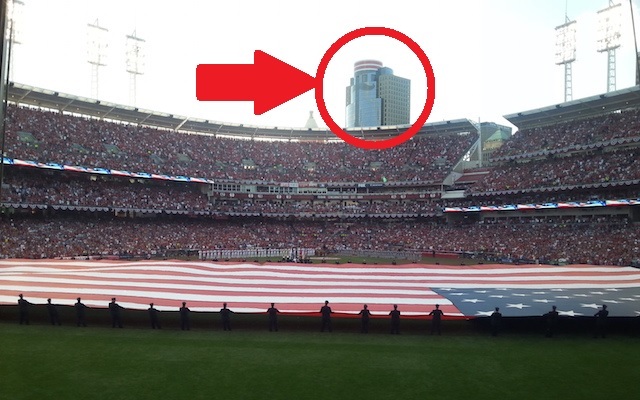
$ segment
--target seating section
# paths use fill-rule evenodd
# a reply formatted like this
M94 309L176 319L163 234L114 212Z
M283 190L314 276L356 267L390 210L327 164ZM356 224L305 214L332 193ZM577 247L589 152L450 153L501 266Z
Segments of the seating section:
M8 157L25 160L92 167L217 179L251 180L285 182L339 182L422 181L441 182L477 138L473 135L432 135L412 140L388 150L373 151L356 148L345 143L275 142L221 138L122 124L13 106L8 111L6 152Z
M518 131L514 137L493 153L489 162L492 167L488 173L480 174L478 170L467 170L463 175L472 184L467 186L470 194L516 190L523 190L549 188L566 188L570 186L585 186L601 184L614 185L626 185L631 181L640 180L640 170L637 166L637 160L640 155L640 110L633 110L619 113L614 113L579 121L574 121ZM477 179L469 179L470 175ZM466 183L461 179L460 184Z
M99 255L165 256L169 250L234 249L257 247L310 247L326 252L338 250L443 251L480 254L486 259L552 262L562 259L575 263L627 265L640 253L640 227L625 214L597 215L571 214L548 216L537 214L515 218L493 218L459 224L438 215L442 207L520 203L640 197L640 149L640 112L632 111L519 132L491 157L490 166L463 174L466 178L456 184L471 195L464 199L445 200L421 190L441 183L476 139L473 135L432 135L414 139L386 151L361 150L343 143L273 142L212 137L115 123L10 105L7 123L6 156L15 159L164 174L267 183L307 182L344 183L389 182L375 187L376 193L404 193L404 186L390 186L396 182L422 182L405 191L427 193L420 201L402 198L346 201L286 199L257 200L208 199L208 185L106 177L14 167L7 168L1 199L12 210L0 217L0 257L30 258ZM107 210L67 210L74 207L103 207Z
M163 256L170 249L223 249L309 247L325 251L349 249L388 250L415 250L430 253L430 250L481 253L495 261L510 259L549 262L564 259L573 263L628 265L639 252L640 226L630 224L623 218L531 218L456 226L433 222L400 220L391 222L387 220L346 221L290 221L256 218L238 218L230 220L181 219L157 218L149 219L105 218L92 215L52 218L7 218L0 221L0 228L5 235L0 245L0 255L7 257L55 257L85 255L102 255Z

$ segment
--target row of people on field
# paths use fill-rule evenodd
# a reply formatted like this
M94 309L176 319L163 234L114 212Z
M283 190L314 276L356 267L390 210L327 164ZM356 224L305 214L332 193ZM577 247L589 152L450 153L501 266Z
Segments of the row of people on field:
M602 338L606 337L607 320L609 313L607 305L603 305L594 315L596 319L596 330L594 336ZM431 319L430 335L441 335L442 321L444 314L437 303L428 315ZM556 305L551 310L543 315L546 325L545 336L551 337L555 334L559 315ZM124 308L116 302L116 298L112 298L108 306L112 327L123 328L121 313ZM332 316L333 312L327 300L318 312L321 316L321 332L332 332ZM29 306L33 305L20 294L18 299L19 317L19 324L29 324ZM269 331L278 331L278 316L280 312L275 306L273 302L266 311ZM400 334L400 322L401 312L395 303L389 314L391 324L390 334ZM182 302L179 312L181 330L191 330L190 311L186 302ZM490 316L491 331L493 336L497 336L501 330L502 322L502 314L497 306ZM226 302L219 311L223 331L231 331L231 314L235 313L228 307ZM77 302L73 305L76 311L76 326L86 327L85 311L88 307L82 303L81 298L77 298ZM369 323L372 315L365 303L358 314L361 322L361 328L360 332L365 334L369 332ZM160 313L151 302L147 310L152 329L161 329ZM60 319L56 306L49 297L46 304L51 325L61 325Z
M116 302L116 298L112 298L108 308L113 328L123 328L121 313L125 308ZM322 323L321 332L332 332L332 316L333 312L328 301L326 301L319 311ZM19 323L28 325L30 321L29 316L29 309L33 304L24 298L23 294L20 294L18 299ZM441 324L444 314L437 303L435 307L429 314L432 318L431 334L441 334ZM85 315L88 308L79 297L74 305L76 316L76 326L81 327L87 327ZM278 316L281 312L275 307L275 303L271 303L267 311L269 331L279 331ZM179 312L180 326L181 330L191 330L190 316L191 312L187 306L187 302L182 302ZM219 311L223 331L231 331L231 315L235 313L228 308L226 301ZM160 311L154 307L154 303L150 303L147 310L152 329L161 329ZM51 325L61 325L57 307L49 297L46 305ZM400 312L397 305L393 305L393 309L389 313L391 321L391 334L399 334ZM366 303L359 313L361 321L361 333L368 333L371 314Z

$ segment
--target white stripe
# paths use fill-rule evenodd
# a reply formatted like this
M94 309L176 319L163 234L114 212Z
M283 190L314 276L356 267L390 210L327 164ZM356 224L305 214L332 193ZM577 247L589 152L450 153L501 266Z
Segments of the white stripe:
M163 262L111 263L103 266L100 262L73 262L72 265L79 268L75 270L68 269L65 264L57 260L43 263L49 267L33 266L28 263L22 267L20 262L0 262L0 265L6 264L12 267L0 269L0 271L43 272L51 271L66 272L80 271L132 270L180 272L198 274L206 274L215 273L216 269L227 273L234 270L238 273L250 273L250 271L237 271L249 269L259 273L266 271L273 272L325 272L331 274L362 274L367 275L373 272L384 274L433 275L431 274L463 275L476 274L480 275L499 274L505 274L511 276L515 274L529 274L534 273L545 274L582 273L598 273L624 272L640 277L640 270L630 267L586 267L582 266L562 267L523 267L487 268L477 269L473 267L463 267L452 269L421 267L404 267L400 266L391 268L374 266L366 267L308 267L295 265L255 264L239 264L227 265L211 263L195 263L191 262L179 263ZM50 265L60 265L65 268L51 268ZM189 268L188 265L202 267L206 269Z
M149 280L174 280L224 283L233 284L253 284L260 285L274 283L285 285L306 286L347 285L362 286L381 285L386 287L393 286L406 286L406 282L411 282L417 285L439 285L446 286L450 281L452 285L459 282L487 282L495 285L499 282L513 282L518 281L537 282L560 281L556 286L565 286L565 282L579 282L634 281L638 281L634 286L640 286L640 274L635 275L611 276L602 275L590 276L529 276L525 277L513 276L490 277L448 276L439 277L429 276L382 276L368 275L364 276L354 275L349 276L321 275L283 274L261 272L257 274L231 273L207 274L208 277L198 276L184 276L151 274L117 273L83 272L60 271L52 275L68 275L101 278ZM229 276L256 276L263 279L237 278L239 279L227 278ZM303 281L292 280L288 278L307 279ZM520 284L514 284L520 287L527 287ZM31 278L27 275L26 280Z
M85 280L75 279L54 278L40 277L34 276L28 277L3 277L3 280L16 283L23 282L27 285L24 290L25 290L33 283L67 284L72 285L133 287L159 289L214 291L243 292L257 291L268 293L277 293L285 291L289 293L308 293L310 289L293 287L289 288L272 288L261 286L230 286L173 284L161 283L151 283L143 281L124 280L118 281ZM436 295L436 293L430 290L407 290L375 289L345 288L339 287L334 289L314 289L314 292L319 294L326 293L341 293L348 292L356 294L366 294L370 293L381 294L412 295L417 296Z

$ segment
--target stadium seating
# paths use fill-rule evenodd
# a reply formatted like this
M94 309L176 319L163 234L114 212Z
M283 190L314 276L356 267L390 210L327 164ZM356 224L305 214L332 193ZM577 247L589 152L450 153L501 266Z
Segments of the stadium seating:
M439 215L442 207L499 204L639 197L640 185L628 182L640 179L640 170L637 166L638 147L631 145L640 132L639 112L635 111L520 132L492 155L491 164L469 182L460 182L470 197L459 199L426 198L421 201L399 198L370 201L312 201L298 199L256 200L208 199L208 185L94 176L21 167L7 168L1 200L11 208L0 219L0 257L42 258L87 255L109 256L166 257L172 250L233 249L260 247L308 247L326 251L351 250L453 252L495 261L552 263L561 260L577 263L629 265L640 250L640 227L626 215L552 215L530 214L513 218L491 218L453 222ZM474 135L440 135L417 138L386 151L365 151L342 143L270 142L187 134L148 127L140 127L10 105L8 118L6 156L24 160L210 178L217 181L288 182L384 182L386 193L420 192L421 188L392 187L393 182L430 182L439 186L476 139Z
M219 179L252 180L272 182L289 182L312 181L319 182L442 181L453 166L475 139L474 135L441 135L419 138L385 151L373 151L358 149L344 143L272 142L223 138L183 133L147 127L129 125L26 108L11 106L8 112L6 156L25 160L163 174Z

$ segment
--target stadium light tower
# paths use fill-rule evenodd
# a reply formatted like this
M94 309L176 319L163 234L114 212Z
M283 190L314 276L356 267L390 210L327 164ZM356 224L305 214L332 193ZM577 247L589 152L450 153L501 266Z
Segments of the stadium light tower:
M126 70L129 74L129 98L131 105L136 105L137 81L137 77L144 74L145 64L145 55L144 50L145 40L138 37L135 30L131 35L126 35Z
M565 11L565 23L556 27L556 44L555 61L556 65L564 65L564 100L565 102L573 100L572 89L572 64L576 59L576 20L571 21Z
M87 60L91 67L91 94L93 98L98 99L99 91L99 71L100 67L106 66L106 53L108 46L107 37L109 30L100 26L98 20L93 23L87 23Z
M609 0L609 7L602 10L598 11L598 31L597 52L607 52L607 92L616 90L616 50L621 44L620 38L621 33L622 8L620 3L614 5L613 0Z

